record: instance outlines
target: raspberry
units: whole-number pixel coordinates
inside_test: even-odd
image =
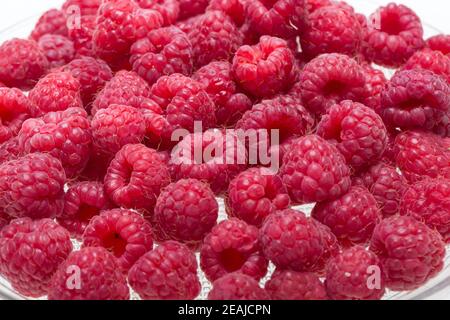
[[[179,22],[186,19],[203,13],[207,7],[210,1],[211,0],[177,0],[180,6]]]
[[[269,293],[273,300],[328,300],[327,294],[324,286],[318,277],[312,273],[303,273],[286,270],[276,270],[269,281],[266,283],[265,288]]]
[[[99,247],[94,248],[84,248],[78,251],[71,253],[65,262],[61,264],[51,280],[48,296],[49,300],[129,300],[129,289],[127,284],[126,277],[120,270],[117,259],[103,248]],[[67,285],[73,283],[74,270],[78,270],[81,284],[80,288],[72,288]]]
[[[158,11],[162,16],[164,20],[164,25],[171,25],[175,23],[180,13],[180,4],[178,0],[135,0],[141,8],[148,9],[152,9]]]
[[[417,69],[422,69],[431,71],[436,74],[441,76],[446,79],[447,83],[450,83],[450,58],[439,51],[434,51],[430,49],[425,49],[416,52],[406,63],[402,68],[406,70]]]
[[[201,68],[194,74],[192,78],[200,83],[216,105],[216,114],[218,125],[231,126],[235,124],[242,116],[243,113],[252,108],[252,101],[245,94],[239,93],[235,82],[234,82],[230,63],[226,61],[215,61]]]
[[[162,28],[151,31],[146,37],[137,41],[131,48],[131,56],[130,61],[134,71],[144,79],[151,85],[155,83],[161,76],[179,73],[188,76],[191,74],[193,66],[193,57],[192,46],[186,34],[179,29],[171,26],[171,27]]]
[[[409,8],[403,5],[399,5],[391,3],[386,6],[380,8],[369,17],[369,21],[373,21],[367,27],[363,49],[366,58],[380,65],[391,67],[398,67],[407,61],[414,53],[424,47],[423,32],[422,24],[419,17]]]
[[[352,56],[356,54],[360,48],[363,36],[363,29],[355,13],[335,5],[331,5],[319,9],[315,11],[310,15],[306,29],[302,31],[301,43],[303,51],[307,56],[312,57],[325,53],[342,53]]]
[[[0,88],[0,143],[3,143],[16,136],[20,130],[24,121],[28,118],[31,110],[31,104],[26,96],[18,89]]]
[[[75,50],[73,42],[65,36],[55,35],[44,35],[39,39],[38,44],[40,48],[46,56],[51,68],[59,67],[64,65],[74,59],[75,54]]]
[[[350,188],[351,183],[350,176],[350,169],[346,164],[344,158],[335,147],[318,136],[310,135],[298,139],[283,159],[283,165],[281,169],[281,176],[290,194],[292,201],[296,203],[304,203],[331,200],[335,199],[345,194]]]
[[[275,175],[270,175],[264,174],[264,169],[258,168],[252,168],[240,174],[230,183],[226,197],[227,211],[230,216],[236,217],[252,225],[261,226],[266,217],[279,210],[286,209],[290,203],[290,199],[280,177]]]
[[[401,201],[400,208],[400,213],[404,215],[409,215],[426,224],[431,228],[437,230],[443,237],[446,242],[450,242],[450,180],[446,179],[428,179],[412,185],[405,193]]]
[[[81,57],[85,56],[96,57],[93,41],[93,35],[95,30],[96,24],[96,15],[90,16],[82,16],[79,21],[79,25],[69,28],[68,32],[68,36],[73,42],[77,57]]]
[[[109,197],[115,204],[126,208],[141,209],[145,209],[151,213],[162,188],[166,187],[170,181],[170,176],[167,168],[156,151],[139,144],[133,145],[126,145],[117,153],[110,165],[105,178],[105,190]]]
[[[340,253],[341,249],[340,243],[337,238],[334,234],[329,227],[321,223],[314,219],[312,219],[313,224],[314,223],[321,233],[324,246],[324,248],[321,256],[319,257],[311,271],[321,277],[324,277],[326,273],[326,267],[330,259],[334,257]]]
[[[319,115],[324,113],[332,106],[344,100],[351,100],[355,102],[364,102],[367,95],[365,87],[366,83],[364,69],[354,60],[345,55],[339,54],[324,54],[314,59],[306,64],[300,76],[300,85],[299,89],[303,103],[307,109]]]
[[[197,273],[197,261],[195,255],[185,246],[174,241],[170,241],[162,244],[154,250],[149,252],[139,259],[129,272],[128,278],[131,286],[139,295],[142,299],[151,300],[193,300],[198,296],[201,290],[201,285]]]
[[[361,244],[367,243],[371,238],[374,228],[381,221],[382,216],[374,196],[364,187],[352,187],[348,193],[336,200],[329,201],[316,204],[312,213],[312,217],[331,228],[332,231],[342,243],[346,245]]]
[[[443,267],[443,262],[445,254],[445,247],[442,238],[438,232],[429,228],[424,224],[411,217],[403,216],[395,216],[390,218],[383,220],[375,229],[371,244],[371,250],[379,256],[382,266],[383,271],[386,275],[386,285],[389,289],[397,291],[413,290],[424,284],[438,273]]]
[[[219,208],[214,194],[209,187],[209,186],[197,180],[191,179],[187,179],[176,182],[170,185],[162,191],[157,201],[154,214],[152,221],[156,231],[158,238],[175,240],[195,248],[202,242],[205,237],[217,223]]]
[[[288,38],[293,37],[299,34],[299,30],[302,29],[305,23],[305,0],[253,0],[247,2],[247,19],[252,29],[256,31],[260,35],[269,35],[284,38]]]
[[[49,63],[45,55],[40,49],[37,43],[31,40],[13,39],[3,43],[0,47],[0,81],[9,87],[16,87],[24,90],[28,90],[32,88],[42,75],[44,75],[49,67]]]
[[[246,19],[246,4],[247,0],[210,0],[207,10],[217,10],[222,11],[228,15],[238,27],[241,27],[244,23]]]
[[[410,70],[400,71],[396,73],[387,85],[382,93],[382,102],[381,107],[378,112],[388,126],[399,127],[403,129],[420,128],[424,128],[431,129],[442,114],[450,109],[450,87],[443,78],[437,76],[430,71],[418,69],[419,70]]]
[[[65,260],[72,250],[72,246],[69,233],[63,228],[51,220],[47,219],[32,221],[29,217],[12,221],[9,225],[2,229],[0,236],[0,273],[9,280],[13,288],[23,295],[36,298],[46,295],[48,290],[50,280],[60,264]]]
[[[268,36],[263,36],[258,44],[252,46],[244,45],[236,52],[233,62],[233,73],[238,84],[248,93],[261,98],[273,96],[288,87],[290,78],[295,65],[293,53],[289,48],[287,42],[281,39]]]
[[[330,298],[334,300],[378,300],[382,298],[385,292],[385,280],[383,275],[380,270],[381,266],[380,259],[372,252],[367,250],[361,246],[357,246],[346,250],[336,257],[331,260],[327,269],[327,277],[325,283],[327,292]],[[381,279],[378,279],[379,283],[373,283],[373,287],[368,285],[372,285],[371,276],[375,269]]]
[[[99,154],[112,157],[123,147],[128,144],[137,143],[141,143],[144,139],[146,131],[145,120],[140,110],[124,105],[114,105],[109,106],[107,109],[102,109],[96,113],[91,122],[93,142],[93,150]]]
[[[426,41],[426,46],[431,49],[437,51],[439,51],[446,55],[450,57],[449,55],[450,53],[450,35],[449,35],[439,34],[441,35],[437,35],[430,38]]]
[[[390,165],[382,163],[379,163],[369,168],[354,178],[354,185],[364,186],[372,193],[376,200],[380,209],[385,217],[394,215],[399,212],[399,204],[404,192],[407,187],[407,180],[398,172],[396,168]]]
[[[52,9],[47,11],[40,17],[31,34],[30,39],[37,41],[44,35],[54,35],[67,36],[68,32],[67,23],[67,18],[64,12],[56,9]]]
[[[395,148],[397,156],[396,161],[404,176],[411,182],[416,182],[427,177],[436,178],[440,176],[450,178],[450,170],[449,166],[450,160],[450,151],[448,147],[440,137],[430,133],[414,132],[404,132],[398,135],[395,142]]]
[[[17,218],[29,217],[35,219],[48,218],[58,216],[62,213],[64,204],[64,185],[66,181],[66,176],[60,162],[52,156],[38,153],[33,153],[17,159],[6,162],[0,165],[0,207],[4,212],[12,217]]]
[[[104,191],[103,184],[99,182],[79,182],[70,186],[65,195],[64,202],[64,210],[60,218],[57,221],[69,231],[70,231],[73,237],[80,239],[91,219],[99,214],[101,210],[106,210],[111,206],[107,197]]]
[[[259,280],[267,274],[268,262],[264,257],[261,251],[257,228],[249,225],[240,220],[234,218],[222,222],[212,229],[211,233],[205,238],[201,249],[200,260],[201,267],[206,276],[210,281],[214,281],[228,274],[235,272],[239,272],[255,279]]]
[[[82,16],[95,15],[96,15],[99,8],[101,4],[102,0],[66,0],[63,5],[62,7],[63,11],[69,14],[72,8],[75,6],[80,9],[80,13]]]
[[[382,157],[387,144],[387,130],[381,118],[371,109],[362,104],[347,100],[331,107],[323,117],[318,126],[317,130],[317,134],[334,144],[337,148],[344,156],[349,165],[356,168],[366,166],[377,162]]]
[[[224,276],[213,283],[213,287],[208,296],[208,300],[248,300],[246,301],[255,300],[270,300],[270,295],[265,289],[261,288],[256,280],[246,275],[239,273],[232,273]]]
[[[266,258],[274,263],[279,269],[287,269],[295,271],[313,271],[317,263],[324,252],[325,244],[322,231],[314,221],[306,217],[303,212],[290,209],[276,212],[268,217],[260,230],[260,241],[262,249]]]
[[[367,97],[364,104],[371,108],[378,111],[381,107],[381,95],[385,87],[388,82],[385,75],[384,75],[383,71],[373,68],[370,64],[367,63],[362,65],[365,72],[366,78],[366,86],[365,88],[367,93]]]
[[[121,209],[115,209],[108,211],[104,211],[99,215],[92,218],[83,235],[83,247],[103,247],[107,249],[117,257],[119,266],[125,271],[129,270],[139,258],[149,251],[153,249],[152,229],[149,223],[139,214],[129,210]]]
[[[64,111],[54,112],[47,113],[44,117],[25,121],[18,136],[21,150],[26,153],[37,152],[42,152],[49,153],[61,161],[68,178],[76,177],[85,167],[89,158],[92,138],[90,130],[90,125],[85,111],[80,108],[70,108]]]
[[[48,114],[49,112],[64,111],[70,108],[83,108],[83,105],[80,94],[80,84],[78,80],[73,77],[71,73],[65,72],[54,72],[56,73],[51,73],[41,79],[29,93],[29,98],[33,106],[32,115],[35,117],[39,117]]]

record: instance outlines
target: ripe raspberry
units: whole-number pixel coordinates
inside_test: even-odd
[[[379,256],[382,266],[383,271],[386,275],[386,285],[389,289],[397,291],[413,290],[424,284],[442,270],[445,253],[445,245],[440,234],[436,231],[429,228],[424,224],[411,217],[403,216],[396,216],[383,220],[375,229],[370,249]]]
[[[99,182],[79,182],[70,186],[65,195],[64,202],[64,210],[60,218],[58,218],[58,222],[69,231],[74,238],[81,239],[82,234],[93,217],[99,215],[100,211],[108,209],[111,205],[104,191],[103,184]]]
[[[71,253],[65,262],[61,264],[51,280],[48,296],[49,300],[129,300],[129,289],[127,284],[126,277],[121,271],[116,258],[106,250],[100,247],[93,247],[91,248],[84,248],[78,251]],[[71,288],[68,283],[73,284],[73,279],[74,270],[78,270],[81,284],[80,288]]]
[[[31,104],[26,96],[25,96],[20,89],[0,88],[0,143],[3,143],[16,136],[20,130],[24,121],[30,116]]]
[[[131,55],[130,62],[135,72],[152,85],[162,76],[178,73],[188,76],[192,73],[193,65],[193,57],[192,46],[186,34],[176,27],[170,27],[162,28],[153,30],[144,38],[137,41],[131,48]]]
[[[366,85],[366,79],[364,69],[354,60],[345,55],[339,54],[324,54],[314,59],[306,64],[300,75],[300,92],[303,103],[307,109],[317,114],[323,114],[332,106],[339,103],[344,100],[351,100],[355,102],[364,102],[367,96],[365,85]]]
[[[370,240],[375,226],[381,221],[382,216],[374,196],[364,187],[352,187],[349,192],[338,199],[319,203],[315,205],[312,213],[312,217],[331,228],[332,231],[343,244],[350,246],[354,244],[365,244]]]
[[[51,68],[59,67],[64,65],[73,60],[75,54],[75,50],[73,42],[65,36],[55,35],[44,35],[39,39],[38,44],[40,48],[46,56]]]
[[[167,167],[162,161],[157,152],[140,144],[126,145],[117,153],[110,165],[105,178],[105,190],[109,197],[116,205],[132,209],[144,209],[152,213],[158,197],[162,188],[166,187],[170,181],[170,176]]]
[[[170,241],[162,244],[154,250],[149,252],[139,259],[129,271],[128,278],[131,286],[139,295],[142,299],[151,300],[193,300],[198,296],[201,290],[201,286],[197,272],[197,261],[195,255],[184,245],[174,241]]]
[[[75,6],[80,9],[80,14],[83,16],[96,15],[99,8],[101,4],[102,0],[66,0],[63,5],[62,8],[65,13],[69,15],[71,13],[71,9]]]
[[[265,288],[271,296],[272,300],[328,300],[327,294],[324,286],[318,277],[318,276],[312,273],[303,273],[286,270],[276,270],[269,281],[266,283]]]
[[[178,20],[181,21],[186,19],[203,13],[207,7],[210,1],[211,0],[177,0],[180,6],[180,12]]]
[[[180,13],[180,4],[178,0],[136,0],[139,6],[144,9],[151,9],[155,10],[159,12],[163,18],[164,23],[163,24],[167,26],[174,24],[177,20]]]
[[[268,267],[268,262],[263,256],[258,238],[258,228],[251,226],[240,220],[234,218],[222,222],[212,229],[211,233],[205,238],[201,249],[200,260],[201,267],[206,276],[210,281],[214,281],[228,274],[235,272],[239,272],[255,279],[259,280],[266,275]]]
[[[389,67],[398,67],[404,63],[418,50],[424,47],[423,32],[423,28],[420,18],[409,8],[403,5],[399,5],[391,3],[386,6],[380,8],[369,17],[369,21],[373,21],[367,27],[363,49],[366,58],[370,61]]]
[[[378,300],[382,298],[385,292],[385,281],[384,276],[381,272],[381,266],[380,259],[372,252],[367,250],[361,246],[357,246],[346,250],[336,257],[331,260],[327,269],[327,277],[325,283],[327,292],[330,298],[334,300]],[[379,272],[380,279],[378,279],[379,283],[373,283],[374,287],[368,285],[372,285],[370,278],[374,272]]]
[[[395,148],[397,156],[396,161],[404,176],[411,182],[416,182],[427,177],[436,178],[440,176],[450,178],[450,151],[448,147],[440,137],[430,133],[416,132],[403,132],[396,137]]]
[[[246,19],[246,10],[247,0],[210,0],[207,10],[217,10],[221,11],[225,13],[232,19],[236,26],[241,27],[244,23]]]
[[[450,35],[449,35],[439,34],[441,35],[437,35],[430,38],[426,41],[426,46],[431,49],[437,51],[439,51],[446,55],[450,57],[449,55],[450,53]]]
[[[270,295],[265,289],[261,288],[256,280],[244,274],[236,272],[234,273],[228,274],[214,281],[212,290],[209,293],[208,300],[221,300],[225,301],[238,300],[270,300]]]
[[[37,43],[31,40],[25,40],[16,38],[5,42],[0,47],[0,81],[9,87],[16,87],[24,90],[28,90],[32,88],[42,75],[44,75],[49,67],[49,63],[45,55],[40,49]]]
[[[103,247],[107,249],[117,257],[119,266],[125,271],[129,270],[139,258],[149,251],[153,249],[153,241],[151,225],[141,215],[130,210],[120,209],[115,209],[108,211],[104,211],[99,215],[92,218],[83,235],[83,247]]]
[[[435,51],[426,48],[420,51],[417,51],[406,63],[402,68],[406,70],[417,69],[422,69],[431,71],[437,75],[439,75],[446,79],[447,83],[450,83],[450,57],[445,55],[439,51]]]
[[[367,97],[364,102],[364,104],[371,108],[378,111],[381,107],[381,95],[385,87],[388,82],[385,75],[384,75],[383,71],[373,68],[369,63],[365,63],[362,65],[365,72],[366,78],[366,84],[365,88],[367,93]]]
[[[446,179],[426,179],[411,186],[405,193],[400,204],[400,213],[403,215],[409,215],[426,224],[431,228],[440,232],[446,242],[450,242],[450,180]]]
[[[194,248],[198,247],[206,236],[217,223],[219,208],[214,194],[209,187],[209,186],[195,179],[184,179],[170,185],[161,192],[156,205],[152,225],[154,226],[157,238],[165,240],[175,240]]]
[[[331,258],[337,256],[341,251],[341,247],[339,242],[337,238],[334,234],[329,227],[321,223],[314,219],[311,220],[316,226],[319,230],[321,232],[324,246],[323,252],[321,256],[319,257],[311,271],[321,277],[324,277],[326,273],[326,267]]]
[[[331,107],[323,117],[318,126],[317,130],[317,134],[335,145],[339,151],[343,154],[348,164],[353,167],[357,168],[369,165],[377,162],[382,157],[387,144],[387,130],[380,116],[371,109],[362,104],[347,100]]]
[[[92,136],[90,129],[90,124],[85,111],[80,108],[70,108],[64,111],[54,112],[47,113],[44,117],[36,119],[30,119],[24,122],[21,130],[18,135],[20,147],[23,153],[41,152],[48,153],[60,160],[64,168],[68,178],[76,177],[84,168],[88,161],[90,154]]]
[[[450,87],[443,78],[437,76],[430,71],[417,69],[419,70],[410,70],[400,71],[396,73],[387,85],[382,93],[382,102],[381,107],[378,112],[388,126],[399,127],[403,129],[420,128],[432,129],[442,114],[450,109]]]
[[[399,212],[399,203],[407,187],[407,180],[398,172],[396,168],[390,165],[382,163],[379,163],[369,168],[355,177],[353,181],[354,185],[364,186],[372,193],[376,200],[381,211],[385,217],[394,215]]]
[[[46,295],[48,290],[50,280],[60,264],[65,260],[72,250],[72,246],[69,233],[63,228],[56,223],[49,219],[33,221],[28,218],[14,220],[0,232],[0,273],[11,283],[13,288],[23,295],[30,297],[37,298]]]
[[[56,9],[52,9],[47,11],[40,17],[31,34],[30,39],[37,41],[44,35],[54,35],[67,36],[68,32],[67,23],[67,18],[64,12],[60,10]]]
[[[290,199],[280,177],[275,175],[264,174],[264,169],[258,168],[252,168],[240,174],[230,182],[226,199],[226,206],[228,214],[238,218],[252,225],[261,226],[266,217],[279,210],[286,209],[290,203]]]
[[[6,213],[14,218],[19,218],[28,217],[36,219],[48,218],[58,216],[62,213],[64,204],[64,185],[66,181],[66,176],[60,162],[52,156],[39,153],[33,153],[20,158],[3,163],[0,167],[0,207]]]
[[[56,73],[51,73],[42,78],[30,92],[28,97],[33,105],[32,112],[32,116],[37,117],[43,116],[51,112],[64,111],[70,108],[83,108],[83,105],[80,94],[80,84],[78,80],[73,77],[71,73],[65,72],[54,72]]]
[[[96,57],[93,41],[93,37],[96,25],[96,15],[90,16],[84,16],[80,17],[79,24],[75,26],[70,27],[68,31],[68,36],[73,42],[77,57],[81,57],[85,56]]]
[[[247,8],[246,15],[251,28],[256,31],[259,35],[269,35],[284,38],[289,38],[298,35],[300,30],[305,26],[305,0],[254,0],[247,2]]]
[[[293,53],[289,48],[287,42],[281,39],[268,36],[263,36],[258,44],[253,46],[243,45],[236,53],[233,62],[233,73],[238,84],[248,93],[260,98],[269,97],[274,95],[288,88],[292,73],[295,65]]]
[[[347,193],[351,185],[350,174],[350,170],[346,163],[344,158],[335,147],[318,136],[310,135],[298,139],[283,159],[283,165],[281,169],[281,176],[291,196],[291,200],[296,203],[304,203],[331,200],[335,199]]]

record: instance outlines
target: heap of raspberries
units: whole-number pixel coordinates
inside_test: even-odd
[[[0,44],[0,276],[21,296],[54,300],[173,300],[205,298],[212,300],[351,300],[382,299],[386,292],[416,290],[442,271],[450,238],[450,35],[438,34],[426,40],[420,17],[407,6],[391,3],[366,16],[343,1],[321,0],[66,0],[63,6],[45,11],[26,40],[15,38]],[[381,67],[396,68],[385,73]]]

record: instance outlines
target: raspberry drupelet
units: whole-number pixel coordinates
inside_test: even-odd
[[[0,88],[0,143],[6,142],[17,135],[21,128],[24,121],[30,117],[32,106],[29,100],[21,90],[14,88]]]
[[[50,68],[55,68],[60,67],[64,65],[74,59],[75,55],[75,51],[74,44],[71,40],[64,36],[58,35],[49,35],[51,34],[42,36],[38,41],[38,44],[40,48],[44,53],[50,65]]]
[[[225,301],[230,300],[270,300],[270,295],[265,289],[261,288],[256,280],[242,273],[236,272],[224,276],[214,281],[212,290],[209,293],[208,300],[214,300],[218,301],[223,300]]]
[[[266,283],[265,288],[271,296],[272,300],[328,300],[328,298],[324,285],[320,280],[316,274],[305,272],[298,272],[287,270],[279,270],[277,269],[272,276],[270,280]]]
[[[47,35],[55,35],[66,36],[68,35],[67,20],[66,13],[62,10],[52,9],[43,13],[39,19],[30,35],[30,39],[37,41],[39,41],[42,36]]]

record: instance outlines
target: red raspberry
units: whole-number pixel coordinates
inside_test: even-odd
[[[331,228],[332,231],[344,245],[363,244],[367,243],[371,238],[374,228],[381,221],[382,216],[374,196],[364,187],[352,187],[349,192],[338,199],[319,203],[315,205],[312,213],[312,217]]]
[[[270,295],[265,289],[261,288],[256,280],[246,275],[237,272],[235,273],[227,274],[214,282],[213,287],[208,296],[208,300],[245,300],[249,301],[254,300],[270,300]]]
[[[16,87],[24,90],[28,90],[32,88],[42,75],[44,75],[49,67],[49,63],[45,55],[40,49],[37,43],[31,40],[25,40],[16,38],[5,42],[0,47],[0,81],[9,87]]]
[[[142,299],[151,300],[193,300],[198,296],[201,290],[201,286],[197,272],[197,261],[195,255],[184,245],[174,241],[170,241],[162,244],[154,250],[149,252],[139,259],[129,271],[128,278],[131,286]]]
[[[176,182],[170,185],[162,191],[156,203],[154,215],[152,222],[159,239],[175,240],[194,248],[198,247],[206,236],[217,223],[219,208],[214,194],[209,187],[209,186],[195,179],[187,179]]]
[[[104,211],[99,215],[92,218],[83,235],[83,247],[103,247],[107,249],[117,257],[119,266],[125,271],[129,270],[139,258],[149,251],[153,249],[153,237],[151,225],[141,215],[130,210],[120,209],[115,209],[108,211]]]
[[[413,290],[421,286],[442,270],[445,253],[445,245],[439,233],[411,217],[403,216],[396,216],[383,220],[375,229],[370,249],[379,256],[382,266],[383,271],[387,276],[386,285],[389,289],[397,291]]]
[[[25,121],[18,136],[21,150],[26,153],[37,152],[42,152],[49,153],[60,160],[66,172],[68,178],[76,177],[85,167],[89,159],[92,139],[89,122],[86,112],[80,108],[70,108],[64,111],[54,112],[47,113],[44,117]]]
[[[0,167],[0,207],[6,213],[12,217],[17,218],[28,217],[36,219],[48,218],[58,216],[62,213],[64,204],[64,185],[66,182],[66,176],[60,162],[52,156],[39,153],[33,153],[20,158],[3,163]]]
[[[96,57],[93,41],[93,37],[96,25],[96,15],[90,16],[83,16],[79,18],[79,24],[70,27],[68,31],[68,36],[73,42],[77,57],[81,57],[86,56]]]
[[[146,131],[145,119],[140,110],[135,108],[124,105],[117,105],[115,104],[110,106],[106,109],[102,109],[96,113],[91,122],[93,142],[93,151],[101,155],[105,155],[113,158],[117,152],[123,147],[128,144],[141,143],[144,139]]]
[[[20,130],[24,121],[30,116],[31,104],[26,96],[25,96],[20,89],[0,88],[0,143],[3,143],[16,136]]]
[[[327,269],[327,277],[325,283],[327,292],[330,298],[336,300],[378,300],[382,298],[385,292],[385,281],[384,276],[381,272],[381,266],[380,259],[372,252],[367,250],[361,246],[357,246],[346,250],[336,257],[331,260]],[[380,276],[372,284],[371,276]]]
[[[260,98],[273,96],[285,89],[290,85],[291,75],[295,65],[293,53],[289,48],[287,42],[281,39],[268,36],[263,36],[258,44],[254,46],[244,45],[237,51],[233,61],[233,73],[238,84],[248,93]]]
[[[193,65],[193,57],[192,46],[186,34],[176,27],[170,27],[162,28],[151,31],[146,37],[137,41],[131,48],[131,55],[130,62],[135,72],[152,85],[162,76],[178,73],[188,76],[192,73]]]
[[[372,193],[376,200],[380,209],[385,217],[394,215],[399,212],[399,204],[404,192],[407,187],[407,180],[398,172],[396,168],[390,165],[382,163],[379,163],[369,168],[354,178],[354,185],[364,186]]]
[[[324,277],[326,273],[326,267],[328,263],[331,258],[337,256],[341,251],[341,247],[339,242],[337,238],[334,234],[329,227],[321,223],[314,219],[311,220],[316,226],[319,230],[321,232],[324,245],[324,249],[322,255],[319,257],[311,271],[315,273],[320,277]]]
[[[422,69],[431,71],[436,74],[441,76],[446,79],[447,82],[450,83],[450,57],[445,55],[439,51],[435,51],[426,48],[420,51],[417,51],[406,63],[402,68],[406,70],[417,69]]]
[[[356,168],[366,166],[377,162],[382,157],[387,144],[387,130],[380,116],[371,109],[362,104],[347,100],[331,107],[323,117],[318,126],[317,130],[317,134],[334,144],[337,148],[344,156],[349,165]]]
[[[356,61],[345,55],[339,54],[324,54],[307,63],[301,73],[299,82],[301,83],[299,88],[302,100],[306,108],[317,114],[323,114],[332,106],[344,100],[351,100],[355,102],[364,102],[367,96],[365,85],[366,81],[364,70]]]
[[[439,34],[430,38],[426,41],[426,46],[431,49],[437,51],[439,51],[446,55],[450,57],[449,55],[450,53],[450,35]]]
[[[364,102],[364,104],[371,108],[378,111],[381,107],[381,95],[385,87],[388,82],[385,75],[384,75],[383,71],[373,68],[370,64],[366,63],[362,65],[365,72],[366,78],[366,87],[367,97]]]
[[[56,73],[51,73],[41,79],[29,93],[29,99],[33,105],[32,116],[37,117],[43,116],[51,112],[64,111],[70,108],[83,108],[83,105],[80,94],[80,84],[78,80],[72,76],[72,74],[68,72],[54,72]]]
[[[335,199],[347,193],[351,185],[350,174],[350,170],[346,163],[344,158],[335,147],[318,136],[310,135],[298,139],[287,154],[283,157],[283,165],[281,169],[281,176],[291,196],[291,200],[296,203],[304,203],[331,200]]]
[[[266,275],[268,267],[268,262],[264,257],[261,251],[257,228],[249,225],[240,220],[234,218],[222,222],[212,229],[211,233],[205,238],[201,249],[200,260],[201,267],[206,276],[210,281],[214,281],[230,273],[239,272],[255,279],[259,280]]]
[[[177,20],[180,13],[180,4],[178,0],[135,0],[141,8],[148,9],[152,9],[158,11],[162,16],[164,20],[164,25],[170,25],[174,24]]]
[[[382,103],[378,112],[388,126],[399,127],[403,129],[420,128],[432,129],[442,114],[450,109],[450,87],[445,80],[429,71],[419,69],[417,70],[410,70],[400,71],[396,73],[387,85],[382,93]]]
[[[210,1],[211,0],[177,0],[180,6],[179,22],[186,19],[203,13],[207,7]]]
[[[74,6],[78,7],[82,16],[95,15],[96,15],[99,8],[102,2],[102,0],[66,0],[63,5],[62,8],[65,13],[69,15],[71,13],[71,9]]]
[[[58,222],[70,232],[74,238],[81,239],[82,234],[93,217],[99,215],[100,211],[107,209],[111,206],[107,197],[105,194],[103,184],[99,182],[79,182],[70,186],[65,195],[64,202],[64,210],[60,218],[58,218]]]
[[[287,269],[295,271],[314,271],[318,261],[324,253],[325,243],[322,231],[314,221],[306,217],[303,212],[290,209],[286,209],[275,213],[269,216],[265,221],[260,231],[260,241],[262,249],[266,258],[270,260],[280,269]]]
[[[73,42],[65,36],[55,35],[44,35],[39,39],[38,44],[40,48],[46,56],[51,68],[59,67],[64,65],[73,60],[75,54],[75,50]]]
[[[23,295],[30,297],[37,298],[46,295],[48,290],[50,280],[60,264],[65,260],[72,250],[72,245],[69,234],[66,230],[50,219],[46,219],[34,221],[28,218],[14,220],[0,232],[0,273],[11,282],[13,288]]]
[[[247,19],[252,29],[256,31],[260,35],[268,35],[285,38],[293,37],[299,34],[299,30],[303,28],[305,23],[305,0],[253,0],[247,2]]]
[[[209,7],[208,5],[207,10],[217,10],[222,11],[228,15],[234,22],[236,26],[241,27],[244,23],[246,19],[246,10],[247,0],[210,0]]]
[[[312,273],[304,273],[286,270],[276,270],[269,281],[266,283],[265,288],[269,293],[273,300],[328,300],[327,294],[324,286],[318,277],[318,276]]]
[[[286,189],[280,177],[275,175],[264,174],[264,169],[258,168],[252,168],[240,174],[230,182],[226,199],[226,206],[228,214],[238,218],[252,225],[261,226],[266,217],[279,210],[286,209],[290,203],[290,199]]]
[[[37,41],[44,35],[56,35],[67,36],[68,32],[67,23],[67,18],[64,12],[60,10],[56,9],[52,9],[47,11],[40,17],[31,34],[30,39]]]
[[[116,258],[106,250],[100,247],[93,247],[91,248],[84,248],[78,251],[71,253],[65,262],[61,264],[51,280],[48,296],[49,300],[128,300],[130,296],[128,287],[126,277],[121,271]],[[80,276],[79,283],[73,281],[74,271]],[[79,288],[75,286],[81,284]]]
[[[144,209],[152,213],[158,197],[162,188],[166,187],[170,181],[170,176],[167,168],[155,150],[146,147],[140,144],[126,145],[118,152],[112,161],[105,178],[105,191],[113,202],[117,205],[127,208],[140,209]]]
[[[411,182],[416,182],[427,177],[436,178],[440,176],[450,178],[450,151],[448,147],[440,137],[430,133],[414,132],[409,132],[400,133],[396,138],[395,147],[397,156],[396,161],[404,176]]]
[[[422,24],[420,18],[409,8],[403,5],[399,5],[392,3],[380,8],[368,18],[370,22],[367,28],[363,49],[365,56],[369,61],[374,61],[375,63],[389,67],[398,67],[407,61],[416,51],[421,49],[424,45]]]
[[[252,101],[245,94],[239,93],[237,86],[233,79],[232,71],[232,67],[230,63],[226,61],[215,61],[201,68],[194,74],[192,78],[200,83],[216,105],[216,114],[218,125],[231,126],[235,124],[242,116],[243,113],[252,108]]]
[[[400,204],[400,213],[403,215],[409,215],[426,224],[431,228],[440,232],[446,242],[450,242],[450,180],[446,179],[427,179],[412,185],[405,193]]]

